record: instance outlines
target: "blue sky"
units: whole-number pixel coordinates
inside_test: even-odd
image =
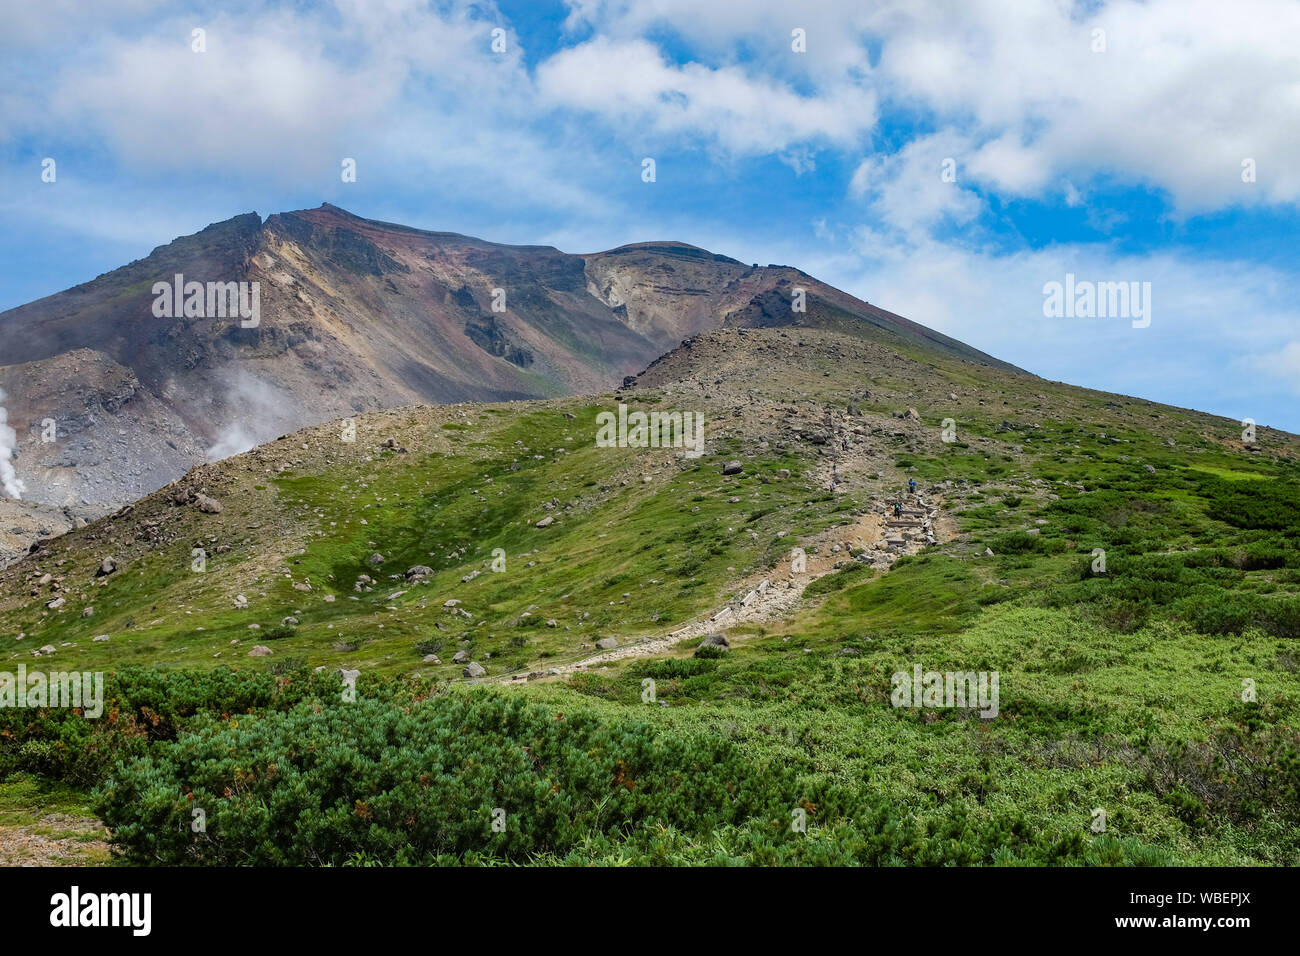
[[[672,0],[468,3],[356,0],[203,4],[126,0],[113,4],[49,0],[0,13],[0,310],[92,278],[218,219],[334,203],[366,217],[584,253],[644,239],[681,239],[747,261],[793,264],[860,297],[945,332],[1048,378],[1122,392],[1300,431],[1300,56],[1300,4],[1287,0],[1109,2],[727,2]],[[1137,329],[1125,318],[1045,318],[1043,286],[1069,273],[1082,280],[1151,282],[1151,325]],[[357,182],[340,181],[342,158],[357,160]],[[656,182],[641,181],[643,158],[656,159]],[[55,159],[56,181],[43,183],[41,161]],[[193,29],[204,29],[205,51],[192,50]],[[495,28],[505,30],[505,51],[491,49]],[[793,50],[793,30],[806,37],[806,52]]]

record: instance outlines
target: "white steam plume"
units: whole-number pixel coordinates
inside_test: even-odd
[[[17,444],[16,432],[7,423],[7,410],[0,404],[0,483],[4,496],[19,499],[26,486],[17,476],[11,459],[12,453]],[[5,392],[0,388],[0,402],[4,402]]]

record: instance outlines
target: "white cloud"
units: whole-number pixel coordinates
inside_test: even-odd
[[[537,84],[544,104],[596,114],[620,128],[627,139],[649,130],[660,135],[683,134],[697,139],[714,140],[727,149],[742,154],[773,154],[799,143],[822,141],[851,146],[876,122],[876,102],[872,90],[845,85],[814,95],[802,96],[781,84],[753,75],[741,66],[709,67],[695,62],[678,65],[667,61],[655,45],[643,39],[621,41],[600,37],[560,51],[537,67]]]
[[[1264,354],[1248,356],[1240,360],[1240,365],[1246,369],[1258,371],[1275,378],[1296,393],[1300,395],[1300,340],[1294,340],[1286,343],[1279,349]]]
[[[1300,153],[1300,72],[1296,67],[1294,39],[1300,32],[1300,5],[1280,0],[1244,0],[1231,4],[1197,0],[1114,0],[1085,17],[1071,4],[980,2],[957,5],[931,0],[883,8],[872,23],[886,38],[876,76],[894,98],[918,100],[944,121],[962,123],[982,145],[969,166],[982,180],[1013,193],[1034,193],[1068,173],[1078,178],[1101,172],[1168,190],[1182,213],[1194,213],[1235,203],[1300,201],[1300,170],[1291,158]],[[1260,177],[1254,186],[1241,183],[1241,160],[1256,158]],[[1106,30],[1106,52],[1092,52],[1092,28]]]
[[[913,240],[945,221],[960,225],[969,224],[981,212],[982,204],[980,198],[961,184],[965,174],[957,158],[969,152],[966,139],[949,131],[913,139],[894,155],[872,155],[858,165],[850,182],[850,194],[856,198],[869,199],[872,213],[876,219],[890,227],[901,231]]]
[[[651,30],[668,30],[700,58],[725,63],[741,43],[753,50],[764,75],[809,85],[821,99],[843,99],[846,86],[872,91],[887,108],[913,109],[971,140],[971,153],[958,159],[980,183],[1016,195],[1040,195],[1067,176],[1080,189],[1090,178],[1103,175],[1168,191],[1182,215],[1239,204],[1300,202],[1300,76],[1294,46],[1300,31],[1300,5],[1289,0],[1113,0],[1085,5],[1035,0],[923,0],[878,4],[816,2],[793,9],[783,0],[759,0],[744,4],[701,4],[696,0],[571,0],[571,22],[629,42]],[[790,56],[788,28],[798,25],[808,30],[808,54]],[[1241,183],[1241,162],[1248,157],[1257,161],[1258,182]],[[1093,53],[1093,28],[1105,29],[1106,52]],[[872,66],[866,55],[871,44],[879,44],[879,62]]]

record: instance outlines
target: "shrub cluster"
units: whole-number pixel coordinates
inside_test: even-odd
[[[756,768],[720,737],[663,737],[640,723],[603,723],[588,713],[558,715],[517,698],[479,693],[434,697],[404,708],[372,699],[329,708],[309,704],[249,718],[210,719],[118,767],[99,792],[99,811],[132,862],[174,864],[343,864],[358,858],[401,864],[428,864],[473,853],[520,861],[542,852],[565,852],[593,832],[619,837],[652,823],[697,832],[740,822],[789,802],[794,787],[781,767]],[[207,832],[192,833],[193,809],[204,810]]]

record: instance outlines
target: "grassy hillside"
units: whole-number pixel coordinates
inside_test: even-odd
[[[712,333],[658,362],[624,395],[541,403],[404,409],[359,417],[350,443],[340,423],[321,425],[196,472],[119,514],[64,536],[0,575],[0,632],[7,665],[110,671],[106,718],[93,722],[61,710],[0,710],[0,776],[88,794],[130,862],[365,864],[398,862],[1295,864],[1300,861],[1300,438],[1262,428],[1252,448],[1232,421],[806,330]],[[709,423],[705,455],[693,459],[674,449],[595,448],[595,415],[624,401],[634,408],[703,411]],[[970,709],[891,707],[891,675],[923,670],[998,673],[997,716]],[[882,569],[871,542],[853,539],[912,477],[935,519],[939,542]],[[767,614],[735,614],[722,652],[668,635],[736,600],[764,578],[790,598]],[[809,573],[791,574],[794,546],[808,550]],[[608,637],[630,656],[591,658]],[[469,682],[457,651],[486,671]],[[221,502],[220,514],[202,511],[200,493]],[[359,671],[354,694],[338,670]]]

